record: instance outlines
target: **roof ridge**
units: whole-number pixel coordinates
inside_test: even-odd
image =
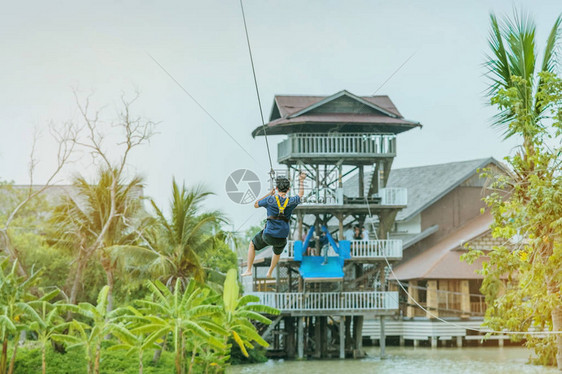
[[[468,163],[475,162],[480,161],[478,162],[491,161],[497,162],[499,163],[494,157],[490,156],[491,157],[467,160],[461,161],[454,161],[442,163],[425,165],[415,166],[411,166],[391,169],[391,173],[393,171],[410,169],[414,169],[428,167],[433,167],[449,165],[456,164]]]

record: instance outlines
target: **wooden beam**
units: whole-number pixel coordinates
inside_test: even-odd
[[[358,177],[359,178],[358,183],[359,188],[358,195],[360,198],[364,197],[364,169],[363,165],[359,165],[361,166],[358,166],[359,170]]]

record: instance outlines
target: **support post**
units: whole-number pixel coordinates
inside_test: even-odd
[[[297,321],[298,337],[298,359],[303,359],[304,357],[304,332],[303,321],[304,317],[298,317]]]
[[[315,317],[314,320],[314,339],[315,343],[314,358],[318,358],[317,359],[321,358],[321,339],[322,335],[321,328],[320,317]]]
[[[320,319],[321,341],[321,358],[327,358],[328,356],[328,332],[327,317],[323,315]]]
[[[462,336],[457,336],[456,339],[456,346],[460,348],[461,346],[462,348]]]
[[[285,342],[284,347],[288,358],[291,359],[295,357],[295,338],[294,317],[286,317],[284,323],[285,321],[285,329],[286,335],[284,336]]]
[[[407,318],[414,318],[415,316],[416,308],[414,300],[417,301],[419,300],[417,284],[417,281],[411,280],[408,283],[408,294],[409,294],[406,313]]]
[[[364,197],[364,167],[363,165],[359,165],[358,168],[358,183],[359,189],[358,194],[359,192],[359,197],[362,198]]]
[[[431,348],[437,348],[438,344],[438,337],[436,336],[432,336],[431,338],[430,336]]]
[[[354,319],[354,335],[355,345],[354,356],[355,358],[359,358],[363,357],[362,340],[362,332],[364,317],[362,316],[356,316],[352,319]]]
[[[438,306],[439,304],[437,292],[437,280],[428,280],[427,283],[427,305],[428,313],[426,313],[426,318],[434,318],[439,315],[438,312]]]
[[[341,359],[345,359],[345,336],[346,338],[345,331],[345,316],[341,316],[340,318],[339,327],[339,358]]]
[[[469,280],[461,280],[460,282],[461,296],[461,318],[469,318],[471,314],[470,294],[469,287]]]
[[[399,345],[400,347],[404,347],[405,345],[405,340],[403,335],[400,335],[399,338]]]
[[[385,347],[386,343],[385,328],[385,321],[384,316],[380,316],[380,336],[379,340],[380,350],[380,358],[383,359],[385,358]]]
[[[413,345],[414,347],[418,347],[419,345],[419,340],[415,339],[413,341]]]

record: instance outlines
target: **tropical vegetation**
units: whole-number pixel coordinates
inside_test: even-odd
[[[540,57],[537,49],[535,24],[527,13],[515,13],[514,17],[501,20],[491,15],[490,54],[486,62],[490,84],[488,93],[492,103],[499,110],[493,124],[502,130],[505,136],[521,138],[521,145],[514,154],[506,157],[505,161],[512,171],[509,175],[494,176],[491,170],[483,173],[492,178],[492,193],[485,199],[495,220],[491,228],[494,236],[503,240],[504,245],[494,247],[491,252],[472,251],[465,257],[470,262],[481,256],[487,256],[482,271],[484,278],[482,289],[489,307],[486,312],[485,324],[495,331],[507,330],[522,333],[511,335],[514,340],[526,339],[527,346],[536,350],[536,363],[562,366],[562,234],[562,147],[562,81],[559,75],[560,62],[557,54],[560,40],[562,19],[558,17],[551,29]]]

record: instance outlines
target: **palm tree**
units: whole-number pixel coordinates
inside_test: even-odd
[[[522,106],[521,110],[524,114],[533,124],[537,124],[546,108],[540,105],[536,94],[545,82],[541,77],[541,73],[553,73],[558,65],[556,50],[561,34],[560,26],[562,22],[560,15],[556,20],[547,39],[542,58],[540,62],[536,46],[535,33],[536,28],[535,24],[528,14],[523,12],[519,14],[515,13],[513,18],[500,22],[494,14],[490,14],[491,28],[489,43],[491,54],[486,58],[487,75],[491,82],[487,93],[490,98],[496,97],[501,90],[515,89]],[[504,109],[494,117],[493,125],[501,128],[506,139],[518,133],[523,135],[526,152],[533,152],[530,140],[536,133],[536,126],[527,126],[517,121],[513,121],[516,117],[516,113],[509,109]]]
[[[119,179],[117,169],[103,169],[99,171],[98,181],[92,184],[82,177],[76,177],[73,184],[78,192],[76,196],[64,196],[62,203],[55,208],[51,221],[54,227],[54,232],[52,236],[56,238],[56,244],[68,248],[76,254],[76,269],[71,282],[70,303],[75,304],[83,274],[86,266],[93,256],[97,256],[106,274],[108,289],[108,310],[113,308],[113,292],[115,280],[114,276],[120,257],[115,255],[116,249],[135,246],[139,238],[137,225],[142,221],[138,218],[142,211],[141,200],[138,196],[138,191],[142,186],[142,178],[134,177],[127,184]]]
[[[201,257],[216,246],[222,234],[218,224],[226,222],[223,214],[218,211],[202,211],[201,204],[211,193],[199,186],[188,190],[184,185],[180,188],[174,179],[172,186],[172,197],[170,206],[171,216],[169,220],[153,200],[151,203],[156,215],[153,228],[144,234],[149,248],[146,252],[151,259],[148,266],[148,270],[160,278],[169,286],[176,284],[176,280],[180,279],[184,283],[191,277],[200,282],[205,279],[205,270],[202,264]]]

